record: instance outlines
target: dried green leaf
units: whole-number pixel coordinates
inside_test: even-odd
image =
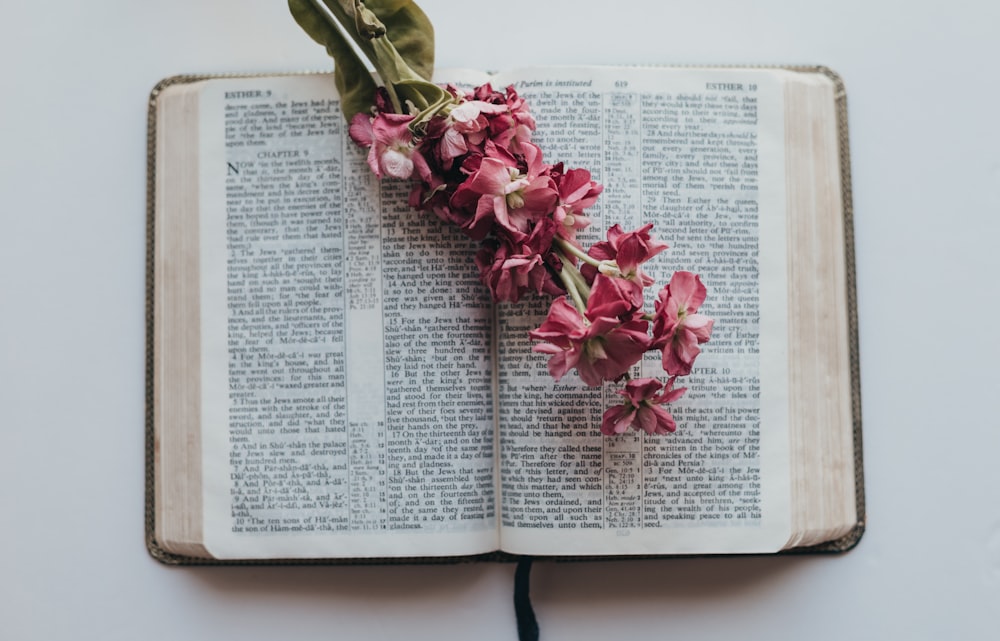
[[[403,100],[407,100],[420,107],[434,105],[449,98],[450,94],[440,87],[423,81],[402,81],[396,84],[396,90],[399,96]]]
[[[377,86],[366,66],[337,27],[331,23],[331,17],[311,0],[288,0],[290,10],[295,20],[312,39],[326,47],[328,53],[334,60],[334,82],[340,97],[342,112],[348,121],[358,112],[368,112],[373,104]]]
[[[434,47],[433,27],[427,17],[412,0],[371,0],[363,5],[383,24],[367,24],[371,21],[363,18],[359,24],[354,0],[289,0],[289,7],[298,24],[316,41],[325,46],[335,61],[335,82],[340,93],[344,115],[349,119],[356,113],[368,110],[373,103],[376,86],[364,63],[338,26],[338,22],[364,55],[382,72],[384,82],[394,84],[416,75],[429,81],[433,75]],[[383,46],[374,47],[370,35],[381,34],[382,25],[385,31]],[[413,94],[413,88],[409,87],[403,90],[409,96]],[[329,13],[319,6],[320,1],[329,8]]]
[[[430,81],[433,74],[434,64],[434,33],[433,26],[428,18],[415,2],[404,0],[370,0],[364,5],[375,14],[386,28],[386,36],[409,67],[421,77]]]

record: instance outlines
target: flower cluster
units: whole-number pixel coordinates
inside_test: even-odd
[[[577,232],[591,224],[585,213],[603,191],[586,169],[571,169],[542,160],[542,150],[530,140],[536,126],[526,103],[511,86],[500,92],[487,83],[466,94],[453,86],[441,87],[430,82],[434,70],[433,26],[413,1],[365,4],[361,0],[319,3],[312,0],[288,0],[294,20],[335,59],[334,79],[352,140],[368,150],[368,164],[376,176],[411,180],[410,205],[434,213],[482,244],[475,258],[480,278],[498,301],[516,302],[528,292],[555,296],[545,322],[528,334],[538,342],[533,350],[549,356],[548,371],[557,381],[574,368],[584,383],[592,386],[625,379],[622,404],[605,411],[601,432],[617,435],[631,427],[654,435],[674,431],[674,420],[662,406],[681,397],[685,388],[674,389],[676,377],[687,375],[712,331],[712,320],[698,312],[707,292],[698,277],[688,272],[676,271],[654,300],[652,313],[644,308],[644,290],[656,283],[641,266],[668,247],[650,236],[651,224],[629,232],[616,225],[608,230],[606,239],[585,250],[577,240]],[[658,352],[668,377],[666,384],[650,378],[631,380],[632,369],[648,351]],[[378,83],[368,70],[374,67]]]
[[[289,0],[289,7],[298,24],[335,59],[334,78],[352,139],[368,151],[367,162],[376,176],[412,180],[411,206],[432,212],[482,244],[474,259],[481,279],[497,301],[517,302],[529,292],[554,296],[546,321],[530,333],[536,352],[548,355],[548,371],[557,381],[573,368],[587,386],[628,379],[621,391],[623,403],[605,412],[601,432],[614,435],[631,427],[652,434],[674,431],[675,423],[664,405],[679,398],[685,389],[674,389],[675,378],[689,373],[703,343],[709,340],[713,321],[698,312],[707,292],[697,275],[678,270],[656,296],[651,313],[644,306],[644,290],[656,283],[641,266],[668,247],[650,236],[651,224],[629,232],[616,225],[607,230],[606,239],[585,250],[577,240],[577,232],[591,225],[585,213],[604,190],[585,169],[545,163],[541,149],[531,141],[536,125],[527,105],[512,86],[500,92],[487,83],[466,93],[453,86],[441,87],[430,81],[433,73],[433,27],[415,2],[371,2],[369,7],[361,0],[319,3],[314,0]],[[658,352],[669,380],[664,384],[654,379],[630,380],[633,368],[648,351]],[[379,85],[368,70],[375,69]]]
[[[472,238],[484,242],[475,259],[482,279],[497,300],[517,302],[527,290],[556,294],[565,292],[558,276],[563,259],[557,250],[560,243],[575,243],[576,232],[591,224],[582,212],[595,202],[602,189],[585,169],[564,169],[563,165],[544,164],[541,150],[530,140],[536,124],[525,103],[512,86],[501,92],[486,84],[465,95],[452,85],[446,88],[453,101],[427,119],[415,114],[392,114],[388,98],[382,90],[377,95],[374,114],[355,114],[349,130],[353,141],[368,149],[368,163],[375,175],[415,180],[409,203],[417,208],[431,211]]]
[[[489,288],[495,300],[517,302],[527,291],[555,296],[545,321],[528,335],[537,342],[533,350],[549,356],[548,371],[557,381],[573,368],[589,386],[625,379],[647,351],[657,350],[669,379],[665,385],[654,379],[628,380],[621,393],[625,400],[605,413],[601,432],[615,435],[631,427],[653,434],[672,432],[676,425],[664,405],[682,396],[684,388],[674,389],[675,377],[689,374],[702,344],[709,340],[713,321],[698,311],[707,292],[697,275],[679,270],[658,293],[651,314],[644,309],[644,289],[656,283],[641,267],[668,246],[651,236],[651,223],[629,232],[614,224],[607,232],[606,239],[585,250],[577,240],[577,232],[591,225],[585,210],[595,203],[603,188],[586,170],[545,163],[541,149],[530,140],[536,125],[524,101],[511,86],[500,92],[487,84],[466,93],[451,85],[446,88],[449,99],[421,112],[395,113],[386,92],[380,89],[372,112],[355,114],[349,129],[353,141],[368,149],[368,164],[377,176],[413,180],[410,205],[436,214],[482,244],[475,258],[481,281]]]

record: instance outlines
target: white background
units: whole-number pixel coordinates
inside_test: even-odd
[[[508,0],[496,3],[425,0],[422,5],[437,27],[438,65],[495,69],[540,63],[821,63],[841,72],[849,89],[869,530],[855,551],[836,557],[725,558],[536,565],[532,593],[545,639],[668,638],[721,639],[994,639],[1000,629],[1000,387],[998,338],[1000,250],[1000,3],[992,2],[757,1],[631,2]],[[150,559],[143,544],[144,327],[146,98],[156,81],[177,73],[326,69],[325,53],[298,30],[281,0],[45,2],[6,0],[0,20],[0,639],[513,639],[512,565],[171,569]]]

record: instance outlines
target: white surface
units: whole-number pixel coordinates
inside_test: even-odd
[[[994,639],[1000,626],[1000,425],[998,414],[1000,343],[993,323],[1000,314],[1000,171],[997,64],[1000,59],[1000,4],[908,2],[707,2],[695,3],[508,0],[501,3],[422,2],[438,29],[438,65],[495,68],[541,63],[822,63],[842,73],[848,88],[853,167],[869,530],[856,550],[839,557],[748,558],[540,565],[534,569],[533,595],[545,639],[664,638],[729,639]],[[4,2],[0,33],[0,549],[0,639],[27,639],[514,639],[511,566],[170,569],[150,559],[142,542],[146,96],[157,80],[180,72],[325,69],[324,53],[300,32],[281,1],[23,2]]]

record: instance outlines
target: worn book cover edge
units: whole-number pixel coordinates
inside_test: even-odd
[[[150,92],[147,108],[147,251],[146,255],[145,444],[145,539],[148,552],[156,560],[167,565],[356,565],[379,564],[432,564],[494,561],[515,562],[520,556],[497,551],[480,555],[437,557],[390,557],[226,560],[179,555],[165,550],[155,538],[154,417],[154,274],[155,258],[156,107],[160,94],[169,86],[213,79],[322,74],[326,71],[264,74],[193,74],[172,76],[159,82]],[[821,544],[781,551],[776,554],[844,553],[857,545],[866,529],[866,515],[862,445],[862,429],[853,212],[846,90],[841,76],[826,66],[792,65],[714,65],[709,68],[745,68],[776,69],[821,74],[833,81],[836,106],[843,216],[848,312],[848,328],[855,469],[855,487],[857,514],[856,525],[844,536]],[[549,556],[535,558],[559,561],[689,558],[696,555],[601,555],[597,556]],[[703,556],[751,556],[745,554]]]

